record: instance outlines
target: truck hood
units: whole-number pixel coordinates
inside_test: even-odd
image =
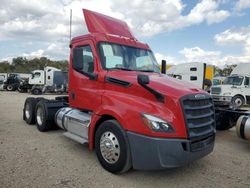
[[[198,88],[194,85],[188,82],[184,81],[161,74],[157,73],[148,73],[132,71],[131,72],[119,71],[109,71],[107,76],[114,78],[124,81],[129,82],[133,85],[136,86],[141,89],[143,93],[148,92],[147,90],[138,84],[137,79],[137,75],[141,74],[148,75],[150,80],[150,82],[148,86],[165,96],[170,96],[174,98],[179,98],[185,95],[192,94],[202,93],[206,94],[208,93]]]

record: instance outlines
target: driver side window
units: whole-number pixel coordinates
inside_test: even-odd
[[[76,52],[73,56],[73,65],[74,69],[80,72],[85,73],[93,73],[94,71],[94,63],[93,54],[90,45],[86,45],[86,46],[79,47],[75,49]]]

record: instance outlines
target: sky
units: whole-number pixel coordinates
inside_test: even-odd
[[[224,66],[228,64],[232,64],[250,62],[250,0],[132,0],[38,0],[1,0],[0,9],[0,61],[11,61],[13,57],[23,56],[27,58],[31,58],[45,56],[54,60],[61,60],[68,59],[69,53],[69,29],[70,9],[72,9],[72,37],[88,33],[82,12],[82,8],[88,9],[98,12],[126,21],[137,39],[148,44],[155,54],[158,63],[163,59],[167,60],[167,64],[178,64],[188,62],[202,62],[219,66]]]

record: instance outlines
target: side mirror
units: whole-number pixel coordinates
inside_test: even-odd
[[[161,67],[161,72],[162,74],[166,74],[166,60],[162,60]]]
[[[150,80],[149,81],[149,76],[147,75],[138,75],[137,78],[138,83],[141,85],[145,85],[149,84]]]
[[[73,68],[76,70],[80,70],[80,72],[83,68],[83,49],[79,48],[74,48],[73,51]]]

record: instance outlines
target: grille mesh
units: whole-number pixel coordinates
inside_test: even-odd
[[[215,132],[215,119],[214,108],[212,98],[208,95],[199,95],[196,97],[197,95],[189,95],[182,97],[181,102],[185,119],[187,128],[188,130],[189,139],[193,141],[201,140],[213,135]]]
[[[211,94],[220,94],[221,92],[221,88],[219,87],[212,87],[211,90]]]

